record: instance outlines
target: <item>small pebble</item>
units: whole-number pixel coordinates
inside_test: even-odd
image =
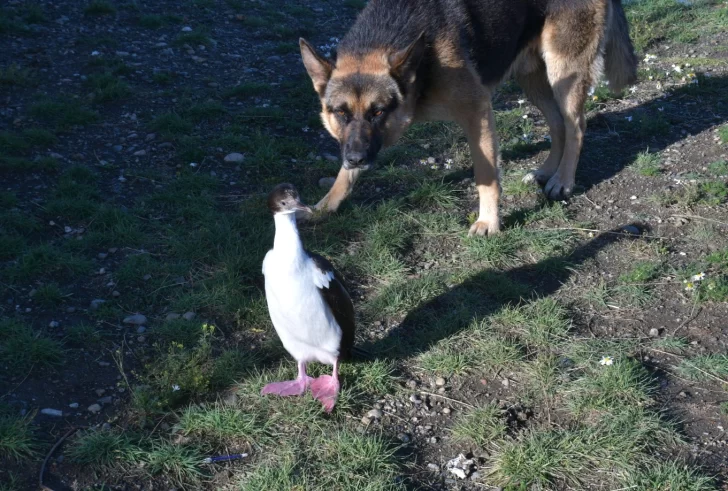
[[[242,163],[244,160],[244,155],[240,153],[230,153],[224,157],[224,161],[227,163],[231,163],[238,164]]]
[[[41,410],[41,414],[42,414],[55,417],[62,417],[64,413],[60,410],[49,408],[45,408]]]
[[[103,405],[107,405],[112,403],[112,396],[106,396],[99,399],[97,401]]]
[[[139,326],[137,329],[137,333],[139,334],[143,334],[146,330],[146,327],[144,326]]]
[[[372,409],[367,413],[366,417],[373,419],[377,419],[378,420],[382,418],[383,414],[382,410],[376,409]]]
[[[59,327],[59,322],[55,321],[51,321],[49,324],[50,329],[51,328],[55,328]]]
[[[446,381],[445,378],[441,377],[438,377],[435,382],[436,386],[440,386],[439,387],[446,385]]]
[[[422,402],[421,398],[418,395],[414,394],[412,395],[411,395],[409,399],[410,401],[411,402],[417,405],[421,404]]]
[[[451,409],[446,407],[447,408],[443,408],[442,413],[446,415],[449,415],[451,413]]]
[[[147,321],[147,317],[141,314],[133,314],[135,315],[128,316],[124,318],[123,323],[128,324],[137,325],[141,325],[145,324]]]
[[[79,403],[72,403],[68,405],[70,406],[69,407],[73,409],[75,409],[79,407]]]
[[[103,395],[106,391],[105,389],[101,388],[95,390],[96,395],[99,397],[103,396]]]
[[[657,337],[661,334],[660,333],[659,329],[653,327],[653,328],[650,329],[649,334],[650,337]]]
[[[101,412],[101,406],[98,404],[92,404],[86,409],[90,412],[93,413],[98,413],[100,410]]]
[[[189,321],[193,320],[196,316],[197,315],[193,312],[189,311],[190,312],[186,312],[182,317],[186,320]]]

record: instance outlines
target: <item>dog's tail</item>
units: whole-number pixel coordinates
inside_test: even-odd
[[[606,33],[605,66],[605,74],[611,90],[616,93],[633,84],[637,81],[637,71],[638,59],[635,53],[629,34],[629,26],[620,0],[611,0],[612,11]]]

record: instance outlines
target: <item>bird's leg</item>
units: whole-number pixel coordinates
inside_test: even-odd
[[[294,380],[269,383],[261,390],[261,395],[272,394],[283,396],[299,396],[305,393],[306,390],[313,379],[306,374],[306,364],[303,362],[298,362],[298,377]]]
[[[338,378],[338,360],[335,360],[333,368],[332,375],[322,375],[311,382],[311,391],[314,398],[322,403],[325,411],[327,412],[331,412],[335,404],[338,394],[340,386]]]

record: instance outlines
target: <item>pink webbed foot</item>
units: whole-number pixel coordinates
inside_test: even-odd
[[[313,379],[306,374],[306,367],[305,363],[298,363],[298,376],[296,380],[275,382],[265,385],[261,392],[261,395],[273,394],[281,396],[298,396],[303,395]]]
[[[327,375],[322,375],[311,382],[311,391],[314,398],[323,404],[324,409],[328,414],[332,411],[336,401],[340,387],[338,378]]]
[[[273,382],[265,385],[261,392],[262,395],[272,394],[282,396],[299,396],[304,394],[312,379],[308,376],[303,379],[298,379],[290,381]]]

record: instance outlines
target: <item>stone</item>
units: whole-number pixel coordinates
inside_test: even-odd
[[[372,423],[373,419],[367,416],[363,416],[361,420],[361,423],[366,426],[370,425]]]
[[[180,314],[172,312],[170,313],[168,313],[165,319],[166,321],[170,321],[178,319],[181,317]]]
[[[49,327],[51,328],[55,328],[59,327],[60,323],[56,321],[52,321],[49,323]]]
[[[193,29],[189,26],[186,26],[181,29],[182,32],[192,32]]]
[[[92,404],[86,409],[90,412],[95,414],[96,413],[100,412],[102,408],[101,407],[99,404]]]
[[[146,327],[144,326],[139,326],[136,331],[138,334],[142,334],[146,331]]]
[[[224,157],[224,161],[227,163],[231,163],[238,164],[242,163],[244,160],[244,155],[240,153],[230,153]]]
[[[189,311],[182,315],[182,317],[183,319],[189,321],[193,320],[196,316],[197,315],[193,312]]]
[[[417,395],[416,394],[412,394],[409,398],[410,402],[415,403],[413,404],[418,405],[422,403],[422,399]]]
[[[366,417],[379,420],[383,417],[383,412],[379,409],[372,409],[367,413]]]
[[[448,415],[451,414],[451,409],[446,407],[447,408],[443,408],[442,412],[444,415]]]
[[[649,332],[649,336],[652,337],[657,337],[661,334],[660,333],[659,329],[655,328],[651,328]]]
[[[438,377],[435,381],[436,386],[440,387],[446,385],[446,379],[443,377]]]
[[[318,183],[319,187],[326,189],[330,189],[333,185],[336,179],[335,177],[324,177],[320,179],[319,179]]]
[[[100,388],[95,390],[96,395],[99,397],[103,396],[105,394],[106,390],[102,388]]]
[[[46,415],[56,417],[62,417],[64,413],[60,410],[49,408],[45,408],[40,411],[40,413]]]
[[[128,316],[124,318],[123,323],[127,324],[138,325],[142,325],[147,323],[147,317],[141,314],[133,314],[135,315]]]
[[[144,149],[134,152],[133,156],[145,156],[146,154],[146,150],[142,150]]]
[[[411,437],[408,434],[404,433],[400,433],[397,435],[397,439],[403,443],[408,443],[411,441]]]
[[[97,401],[103,405],[107,405],[112,403],[112,396],[106,396],[99,399]]]
[[[75,409],[79,407],[79,403],[72,403],[68,405],[70,406],[69,407],[73,409]]]
[[[102,304],[106,303],[106,301],[102,299],[95,299],[91,301],[90,305],[90,309],[93,310],[97,310]]]

